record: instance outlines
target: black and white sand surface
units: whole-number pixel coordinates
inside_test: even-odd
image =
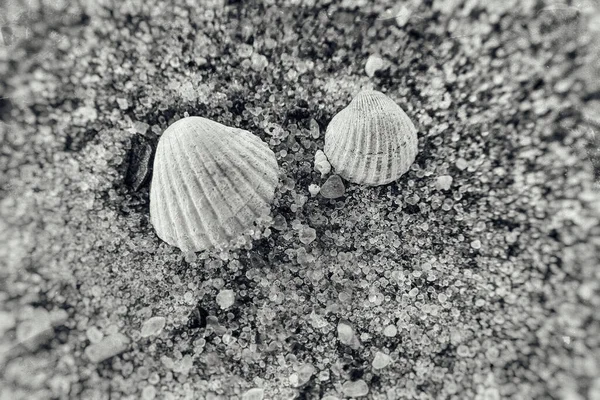
[[[599,400],[600,394],[600,5],[597,1],[479,0],[267,0],[263,1],[167,0],[0,0],[0,400],[37,399],[207,399],[480,399]],[[160,136],[170,124],[188,115],[203,117],[257,134],[275,153],[282,174],[268,222],[238,249],[185,253],[159,240],[148,216],[153,157]],[[324,132],[332,118],[363,88],[380,90],[402,107],[418,129],[419,154],[409,171],[393,183],[372,188],[315,171],[315,154],[324,147]]]

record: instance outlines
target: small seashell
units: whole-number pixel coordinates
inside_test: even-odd
[[[370,90],[364,90],[357,95],[348,106],[333,117],[326,131],[324,152],[337,174],[354,183],[370,185],[383,185],[394,181],[407,171],[415,159],[418,149],[418,141],[415,127],[403,110],[387,96],[381,92]]]
[[[261,139],[247,131],[229,127],[201,117],[186,117],[169,126],[160,139],[156,152],[150,196],[150,218],[158,236],[166,242],[186,252],[225,247],[251,229],[254,223],[270,212],[269,203],[273,200],[279,173],[275,155]]]

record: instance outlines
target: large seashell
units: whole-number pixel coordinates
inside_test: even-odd
[[[418,149],[418,141],[415,127],[406,114],[399,106],[383,93],[371,90],[366,90],[359,93],[348,106],[338,113],[331,121],[326,131],[324,152],[337,173],[347,180],[356,183],[370,185],[383,185],[396,180],[409,169],[410,165],[414,162]]]
[[[151,221],[159,237],[166,242],[186,252],[225,247],[252,227],[253,223],[270,212],[269,203],[273,200],[279,172],[275,155],[261,139],[247,131],[229,127],[201,117],[185,117],[167,128],[159,141],[154,162],[150,199],[150,213]]]

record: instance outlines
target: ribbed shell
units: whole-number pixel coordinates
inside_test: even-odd
[[[229,127],[201,117],[188,117],[177,121],[166,129],[159,142],[155,156],[150,198],[150,213],[151,221],[159,237],[166,242],[187,252],[224,247],[249,229],[257,219],[269,213],[278,179],[278,165],[274,154],[260,138],[244,130]]]
[[[366,90],[360,92],[347,107],[334,116],[326,130],[324,152],[337,173],[347,180],[356,183],[376,186],[389,183],[396,180],[409,169],[410,165],[414,162],[418,149],[418,141],[415,127],[401,107],[384,94],[378,91]]]

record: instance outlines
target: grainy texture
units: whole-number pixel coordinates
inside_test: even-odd
[[[600,388],[599,194],[593,168],[593,102],[600,98],[598,20],[597,5],[589,2],[563,7],[535,1],[412,1],[408,3],[353,1],[268,1],[262,4],[202,2],[205,6],[150,0],[91,3],[60,10],[55,0],[31,11],[13,19],[0,50],[0,172],[0,397],[12,399],[332,399],[365,392],[368,399],[597,399]],[[269,144],[285,174],[272,207],[273,222],[248,249],[220,254],[202,253],[187,262],[179,250],[160,242],[149,221],[149,187],[134,191],[125,184],[129,143],[141,123],[149,125],[146,135],[154,146],[167,126],[186,112],[254,132]],[[323,148],[322,128],[364,86],[384,92],[405,110],[420,132],[418,157],[409,171],[393,184],[371,188],[347,184],[343,198],[310,197],[307,186],[327,181],[313,166],[316,151]],[[377,54],[389,65],[368,78],[364,65],[370,54]],[[150,318],[165,317],[165,327],[146,338],[141,333]],[[373,362],[380,352],[391,357],[386,368],[373,368]],[[217,295],[230,289],[236,297],[227,309]],[[312,227],[316,238],[306,245],[299,238]]]

